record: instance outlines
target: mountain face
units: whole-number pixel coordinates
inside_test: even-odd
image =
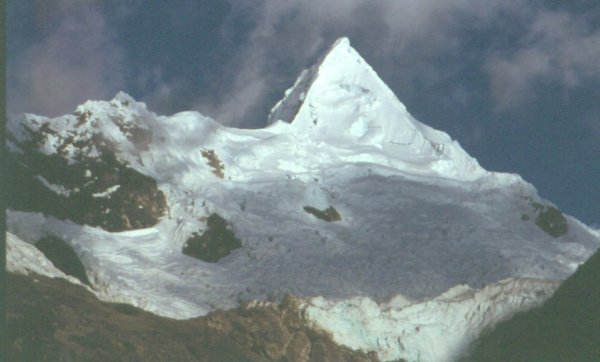
[[[368,162],[388,166],[415,174],[465,180],[472,180],[484,176],[486,172],[454,141],[445,133],[435,130],[415,120],[387,86],[351,46],[347,38],[342,38],[336,42],[321,62],[304,72],[294,86],[286,92],[286,97],[273,108],[268,119],[272,123],[279,121],[291,123],[295,133],[300,134],[311,143],[322,144],[338,148],[337,154],[346,162]]]
[[[155,180],[129,167],[130,157],[137,158],[137,153],[144,150],[152,135],[146,125],[136,120],[144,118],[147,114],[123,111],[129,99],[117,97],[105,110],[91,118],[93,105],[81,107],[71,116],[60,117],[50,120],[32,115],[28,115],[12,122],[8,142],[13,152],[7,157],[11,189],[7,194],[8,207],[30,211],[40,211],[62,219],[69,219],[80,224],[99,226],[110,231],[120,231],[153,226],[165,212],[166,202],[164,195],[158,188]]]
[[[30,247],[51,237],[72,248],[85,269],[92,293],[104,301],[127,303],[162,316],[186,320],[255,300],[281,301],[285,295],[294,295],[307,325],[330,333],[334,341],[353,349],[376,353],[381,360],[450,361],[460,357],[481,331],[516,312],[542,303],[600,244],[600,235],[537,196],[535,188],[516,175],[486,171],[446,134],[417,121],[345,38],[338,40],[319,62],[305,72],[270,113],[268,127],[257,130],[230,129],[194,111],[159,117],[122,92],[111,101],[87,101],[74,114],[52,119],[28,114],[9,122],[9,149],[20,180],[13,183],[15,199],[8,214],[8,228],[17,240],[9,253],[9,270],[21,273],[35,272],[54,277],[65,274],[42,267],[47,258]],[[38,193],[45,195],[42,203],[31,202]]]

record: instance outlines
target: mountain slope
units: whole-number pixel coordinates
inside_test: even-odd
[[[525,310],[538,305],[551,295],[558,286],[558,282],[530,279],[508,279],[487,286],[480,290],[474,290],[464,285],[455,287],[435,298],[418,303],[412,303],[398,296],[390,301],[377,303],[369,298],[359,297],[338,301],[327,300],[319,297],[306,301],[303,307],[309,319],[320,329],[330,332],[337,343],[358,350],[377,352],[378,357],[385,361],[405,360],[410,361],[455,361],[464,356],[470,343],[485,329],[510,316],[517,310]]]
[[[433,129],[413,118],[389,88],[366,62],[351,46],[348,38],[340,38],[332,47],[322,60],[301,75],[295,86],[286,92],[286,97],[273,108],[269,117],[270,122],[280,121],[289,122],[296,133],[309,138],[310,142],[334,145],[346,152],[344,159],[349,162],[382,160],[384,164],[419,174],[432,174],[443,177],[471,180],[485,175],[485,170],[445,133]]]
[[[599,235],[539,197],[534,187],[515,175],[486,171],[450,137],[415,120],[346,39],[339,40],[317,65],[304,73],[271,114],[269,127],[258,130],[229,129],[194,111],[159,117],[122,92],[111,101],[88,101],[73,114],[52,119],[30,115],[9,121],[9,148],[39,188],[59,196],[86,190],[90,210],[98,210],[98,216],[118,214],[119,225],[77,219],[77,204],[66,214],[54,210],[16,207],[8,213],[8,230],[31,245],[47,237],[56,237],[72,248],[81,260],[95,294],[103,300],[128,303],[163,316],[186,319],[237,306],[252,299],[279,301],[289,293],[310,302],[320,296],[330,303],[364,298],[385,307],[387,301],[398,298],[421,307],[460,284],[479,289],[509,278],[541,280],[538,286],[523,290],[528,307],[538,304],[548,296],[549,290],[529,299],[529,291],[567,277],[600,245]],[[492,295],[473,292],[481,297],[463,308],[448,308],[449,321],[462,321],[473,312],[482,329],[525,305],[509,304],[491,319],[484,313]],[[57,160],[82,178],[83,186],[61,178],[47,179],[48,172],[30,161],[27,155]],[[107,173],[106,180],[94,170],[97,157],[109,154],[117,173]],[[143,197],[135,197],[136,188],[125,182],[133,178],[144,180]],[[15,192],[30,194],[27,183],[15,184]],[[446,347],[459,349],[467,340],[456,340]],[[391,345],[378,350],[382,355],[396,348]],[[368,334],[364,341],[373,341],[380,337]],[[425,347],[407,338],[417,350]],[[422,321],[416,318],[411,325],[418,326]]]
[[[244,361],[262,362],[273,361],[377,361],[377,359],[335,344],[327,334],[307,327],[299,318],[293,303],[278,305],[248,306],[229,311],[215,312],[204,318],[181,321],[160,317],[125,304],[117,304],[98,301],[90,292],[60,279],[52,279],[41,276],[22,276],[8,274],[8,303],[5,360],[10,361]]]

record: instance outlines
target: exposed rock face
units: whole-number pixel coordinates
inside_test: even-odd
[[[214,175],[222,180],[224,177],[224,166],[215,151],[211,149],[208,150],[202,150],[201,155],[207,160],[208,164],[211,168]]]
[[[209,262],[216,262],[231,253],[231,251],[241,247],[241,242],[235,235],[231,229],[231,225],[226,220],[216,213],[212,213],[207,220],[207,230],[201,234],[197,233],[193,233],[191,237],[186,242],[183,248],[182,252],[187,255]]]
[[[137,150],[143,150],[151,139],[150,130],[116,117],[110,117],[103,122],[111,124],[113,128],[97,125],[100,121],[89,111],[78,110],[77,116],[66,116],[54,119],[32,116],[27,116],[11,126],[8,138],[11,151],[7,158],[8,180],[8,206],[16,210],[41,212],[62,219],[69,219],[77,223],[101,227],[109,231],[120,231],[153,226],[165,212],[167,205],[164,194],[158,189],[156,181],[129,167],[126,160],[120,159],[115,151],[119,149],[118,141],[104,133],[108,128]]]
[[[57,156],[47,156],[37,153],[29,157],[9,156],[9,168],[11,172],[9,181],[8,206],[16,210],[40,212],[62,219],[69,219],[77,223],[101,227],[109,231],[120,231],[148,227],[154,225],[165,212],[167,205],[164,194],[159,190],[154,180],[116,161],[113,155],[108,154],[102,158],[87,161],[86,163],[69,165],[66,161]],[[66,191],[61,194],[47,188],[47,184],[62,188]],[[90,170],[92,175],[90,180],[86,180],[86,170]]]
[[[537,225],[551,236],[556,238],[561,236],[567,233],[568,229],[568,224],[565,218],[561,212],[556,208],[551,206],[536,204],[534,204],[538,213],[535,221]]]
[[[84,289],[60,279],[51,279],[40,276],[19,276],[8,273],[7,344],[7,360],[50,361],[132,361],[136,360],[173,361],[377,361],[377,358],[336,345],[327,334],[305,327],[293,299],[288,298],[279,306],[269,304],[242,307],[231,311],[219,311],[202,318],[182,321],[159,317],[124,304],[114,304],[101,302]]]
[[[527,199],[533,215],[535,216],[535,223],[538,227],[549,235],[555,238],[565,235],[568,231],[568,222],[560,210],[553,206],[536,202],[531,199]],[[521,218],[524,222],[532,219],[532,216],[528,213],[524,213]]]
[[[329,222],[340,221],[341,217],[337,210],[333,206],[329,206],[326,210],[320,210],[316,208],[309,206],[304,206],[304,211],[315,216],[320,219]]]
[[[49,235],[39,240],[34,246],[43,253],[47,259],[51,261],[54,266],[61,271],[78,279],[85,284],[90,285],[84,266],[72,248],[62,240],[55,236]]]

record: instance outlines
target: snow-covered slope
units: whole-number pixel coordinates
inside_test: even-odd
[[[73,247],[85,266],[96,294],[103,299],[131,303],[158,314],[176,318],[192,318],[220,308],[231,308],[248,299],[279,299],[287,293],[308,298],[321,296],[332,303],[355,297],[381,301],[401,294],[411,303],[435,297],[460,284],[479,289],[507,278],[564,279],[600,245],[599,235],[538,197],[535,188],[516,175],[487,172],[450,137],[415,120],[364,60],[351,48],[347,39],[340,39],[319,63],[307,70],[271,113],[269,127],[257,130],[227,128],[196,112],[185,112],[166,117],[149,112],[145,105],[120,92],[111,102],[89,101],[77,109],[77,114],[50,119],[29,114],[9,123],[11,151],[21,153],[20,142],[35,134],[41,154],[62,155],[72,163],[83,162],[79,156],[93,157],[98,138],[115,153],[119,161],[156,181],[167,200],[168,210],[153,228],[112,232],[31,212],[9,211],[8,230],[32,245],[44,235],[56,235]],[[184,255],[181,250],[193,234],[207,230],[207,217],[215,212],[228,221],[242,246],[213,264]],[[467,307],[445,308],[448,320],[479,321],[489,315],[467,303]],[[377,332],[365,326],[355,329],[369,341],[377,340]],[[404,336],[405,351],[429,348]],[[342,220],[326,222],[321,215],[332,207]],[[522,304],[510,302],[501,307],[503,317]],[[68,186],[45,184],[53,193],[69,192]],[[118,184],[96,194],[98,198],[110,198]],[[317,322],[329,329],[328,319],[314,313]],[[377,348],[386,357],[400,347],[390,344],[389,350]],[[421,305],[438,305],[438,298]],[[365,341],[359,348],[375,348]],[[412,358],[421,354],[407,353]]]
[[[72,283],[79,285],[90,290],[87,286],[81,283],[77,278],[67,275],[57,268],[46,258],[42,252],[32,245],[23,241],[11,233],[6,233],[6,271],[12,273],[25,275],[36,274],[52,278],[62,278],[67,280]]]
[[[388,302],[379,304],[369,298],[358,297],[340,301],[330,301],[320,297],[306,301],[302,306],[309,320],[317,326],[331,333],[335,341],[350,348],[377,352],[379,358],[384,361],[395,361],[400,360],[429,362],[456,361],[465,356],[470,343],[474,341],[484,329],[491,327],[499,321],[509,317],[517,311],[522,311],[539,305],[553,294],[558,286],[559,282],[531,279],[506,279],[476,291],[466,286],[458,286],[435,298],[418,303],[411,303],[399,296]]]
[[[270,115],[270,122],[282,121],[291,123],[295,133],[307,138],[310,143],[333,145],[342,150],[343,160],[349,162],[375,162],[414,173],[469,180],[484,176],[485,170],[445,133],[435,130],[413,118],[402,104],[376,73],[351,46],[347,38],[340,38],[320,62],[304,72],[294,86],[286,92],[286,97],[273,108]]]

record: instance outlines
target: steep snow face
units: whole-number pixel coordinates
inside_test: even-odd
[[[458,286],[433,299],[417,303],[408,302],[400,295],[388,302],[378,304],[369,298],[358,297],[340,301],[333,301],[320,297],[304,301],[302,305],[308,320],[318,327],[330,332],[337,343],[368,352],[374,351],[382,361],[395,361],[400,360],[426,362],[450,362],[459,360],[466,355],[469,344],[475,340],[484,329],[492,327],[499,321],[509,317],[517,311],[523,311],[542,304],[558,288],[559,282],[531,279],[508,279],[490,285],[480,290],[474,290],[466,286]]]
[[[292,128],[296,134],[318,144],[323,143],[354,150],[359,147],[386,160],[389,165],[396,168],[410,170],[410,172],[464,180],[471,180],[485,175],[485,170],[445,133],[431,128],[419,122],[410,115],[405,107],[375,72],[351,46],[348,38],[341,38],[333,46],[320,63],[303,72],[294,86],[286,92],[286,97],[274,107],[270,115],[270,122],[279,120],[292,123]],[[357,154],[351,151],[343,158],[347,161],[365,161],[364,152]]]

